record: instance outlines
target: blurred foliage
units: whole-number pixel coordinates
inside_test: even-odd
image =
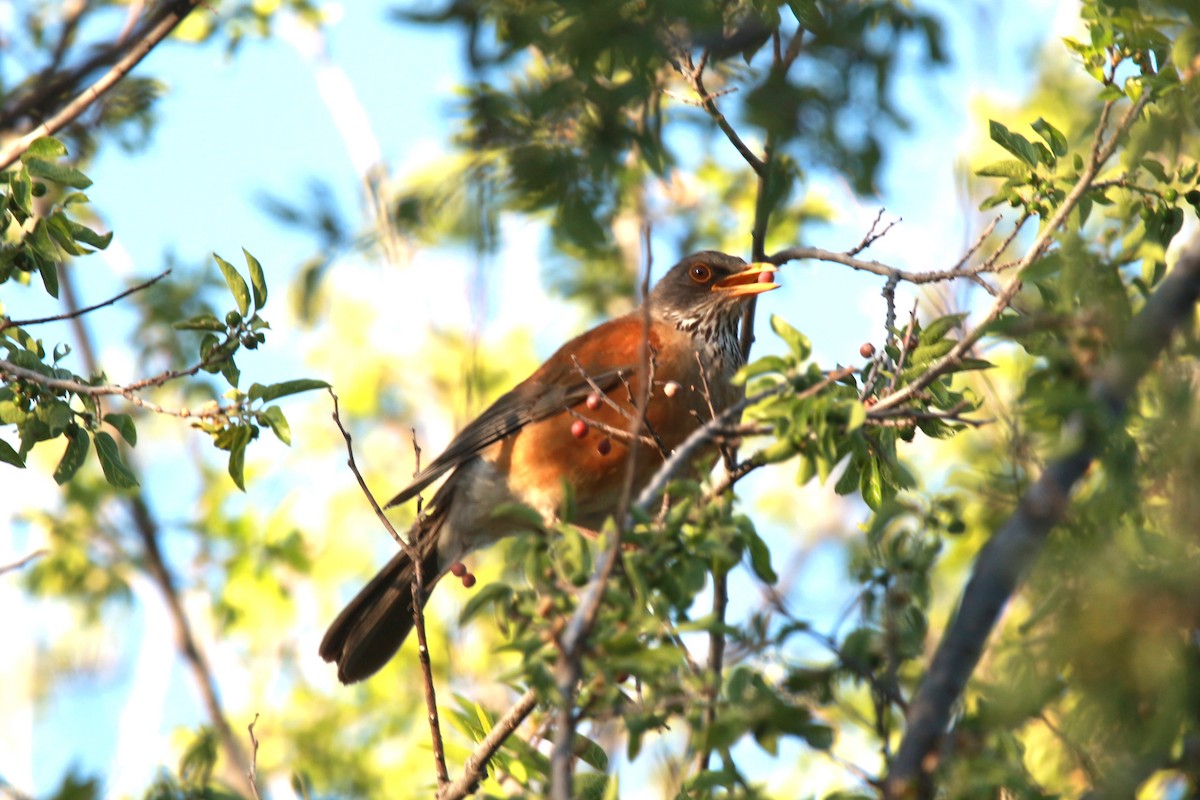
[[[741,468],[782,470],[860,500],[866,521],[845,547],[853,599],[830,627],[788,603],[788,543],[766,535],[733,496],[694,479],[673,481],[661,514],[638,513],[604,592],[576,697],[576,797],[613,798],[631,790],[623,760],[660,765],[663,797],[780,797],[767,765],[799,756],[838,776],[826,798],[873,797],[903,729],[904,714],[958,591],[962,570],[1050,459],[1072,445],[1064,419],[1094,409],[1088,391],[1200,210],[1200,10],[1185,0],[1084,0],[1085,35],[1062,42],[1070,66],[1046,67],[1027,107],[995,114],[970,185],[974,200],[1016,226],[1043,227],[1068,203],[1073,207],[1051,250],[1026,268],[1017,300],[988,330],[988,360],[969,353],[926,384],[921,377],[972,330],[969,312],[889,321],[884,343],[863,348],[863,364],[835,371],[815,361],[807,335],[775,316],[773,353],[749,363],[737,379],[756,400],[745,413]],[[829,210],[807,190],[813,169],[841,173],[858,193],[872,193],[907,121],[895,98],[894,76],[913,61],[930,68],[944,61],[941,22],[920,6],[896,1],[456,1],[397,10],[403,24],[448,26],[461,33],[472,77],[460,90],[451,152],[404,179],[378,179],[388,223],[346,214],[318,182],[305,199],[265,197],[265,210],[316,243],[290,291],[306,323],[338,320],[314,357],[353,375],[341,387],[358,413],[382,418],[358,443],[394,482],[408,450],[409,403],[468,415],[511,383],[528,339],[482,344],[472,335],[443,330],[401,361],[374,341],[360,308],[339,317],[335,267],[351,255],[386,261],[384,240],[399,232],[414,246],[464,247],[483,262],[500,247],[500,222],[510,214],[544,223],[551,286],[601,314],[631,297],[644,227],[688,250],[715,246],[756,256],[797,243]],[[36,594],[67,599],[95,626],[143,575],[190,599],[208,647],[221,650],[235,734],[261,709],[259,775],[288,779],[296,796],[429,796],[433,780],[412,642],[393,666],[355,688],[316,686],[310,630],[337,602],[311,593],[368,568],[345,531],[374,524],[357,495],[283,472],[276,462],[247,467],[247,446],[265,428],[289,444],[292,426],[274,401],[325,383],[306,379],[244,385],[235,358],[266,343],[264,269],[246,251],[243,267],[216,257],[217,270],[185,269],[133,296],[136,362],[163,372],[190,363],[184,416],[210,436],[231,479],[295,482],[280,507],[264,510],[229,492],[229,478],[138,409],[112,413],[68,386],[103,381],[5,316],[5,359],[41,377],[3,379],[0,420],[20,448],[0,442],[0,461],[50,470],[63,486],[60,506],[24,515],[51,545],[23,574]],[[1200,603],[1195,520],[1200,511],[1194,329],[1152,371],[1126,421],[1107,432],[1106,447],[971,683],[936,775],[946,797],[1173,797],[1200,793]],[[469,595],[446,585],[430,605],[430,636],[452,773],[527,687],[538,691],[538,707],[492,759],[480,796],[545,796],[549,779],[559,639],[614,530],[589,538],[563,520],[551,533],[515,537]],[[106,142],[137,148],[152,134],[161,82],[129,77],[58,140],[40,139],[3,178],[0,282],[34,282],[56,296],[61,264],[108,245],[86,204],[86,163]],[[110,3],[84,4],[73,21],[49,3],[21,12],[26,72],[0,86],[0,128],[7,136],[59,106],[112,61],[116,49],[87,50],[73,31]],[[146,797],[247,796],[235,752],[210,718],[145,792]],[[251,38],[272,36],[279,12],[319,24],[322,11],[306,3],[253,3],[202,11],[177,32],[182,41],[221,40],[233,54]],[[1092,162],[1095,130],[1144,97],[1149,101],[1111,165],[1073,195]],[[733,576],[759,593],[742,619],[711,608],[713,587]],[[131,447],[139,437],[171,449],[163,479],[122,454],[113,430]],[[172,492],[188,481],[187,501],[162,502],[158,528],[136,518],[156,509],[131,492]],[[344,441],[297,442],[315,475]],[[97,797],[99,783],[69,774],[54,797]],[[161,536],[175,583],[155,575],[147,531]],[[920,380],[921,389],[891,417],[870,409]],[[702,652],[712,636],[726,642],[725,667],[715,677]],[[740,157],[713,111],[717,108],[754,158]],[[999,242],[989,241],[965,263],[983,266]]]

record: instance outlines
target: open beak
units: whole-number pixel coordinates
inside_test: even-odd
[[[726,277],[713,284],[711,290],[715,292],[720,292],[728,296],[754,295],[777,288],[781,285],[773,281],[773,275],[778,269],[775,265],[767,263],[752,263],[743,270]]]

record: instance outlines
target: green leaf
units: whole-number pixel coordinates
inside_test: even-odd
[[[271,429],[278,439],[284,443],[290,446],[291,442],[291,436],[290,427],[281,409],[277,406],[272,406],[264,410],[263,415]]]
[[[245,451],[252,435],[252,428],[248,425],[238,425],[230,430],[228,472],[239,489],[245,492],[244,479],[244,469]]]
[[[573,752],[585,763],[602,772],[606,770],[608,765],[608,758],[604,749],[594,741],[580,734],[576,733],[573,740]]]
[[[260,263],[253,255],[243,248],[243,252],[246,260],[250,276],[255,309],[260,310],[266,305],[268,293],[265,276]]]
[[[871,457],[864,466],[860,478],[860,490],[864,501],[872,511],[877,511],[883,502],[883,480],[878,461]]]
[[[959,326],[969,314],[963,313],[943,316],[932,321],[922,328],[920,332],[920,339],[922,343],[931,344],[942,339],[954,328]]]
[[[1021,135],[1010,131],[1006,126],[992,119],[989,123],[990,138],[1006,150],[1019,158],[1031,167],[1036,167],[1039,162],[1038,154],[1031,142]]]
[[[212,254],[222,272],[228,286],[241,314],[245,317],[248,313],[250,304],[250,294],[249,289],[244,279],[233,266],[216,254]]]
[[[788,5],[801,25],[809,31],[818,31],[824,28],[824,20],[816,0],[789,0]]]
[[[778,577],[771,564],[770,550],[761,537],[754,531],[747,531],[747,548],[749,552],[751,566],[756,576],[766,584],[773,585],[778,581]]]
[[[224,332],[227,326],[221,321],[211,314],[206,313],[191,318],[187,320],[174,322],[171,327],[178,330],[188,330],[207,331]]]
[[[67,431],[68,445],[53,475],[54,479],[58,485],[62,485],[69,481],[83,463],[90,448],[90,438],[87,431],[79,426],[75,426]]]
[[[126,442],[131,446],[136,446],[137,442],[137,432],[133,419],[129,414],[119,413],[109,413],[104,416],[103,420],[118,430]]]
[[[1057,129],[1043,118],[1039,117],[1032,125],[1033,129],[1045,140],[1056,157],[1063,157],[1068,151],[1068,144],[1065,136]]]
[[[1021,161],[1014,159],[1003,159],[985,166],[975,171],[978,176],[1028,179],[1032,173],[1031,169]]]
[[[848,433],[856,430],[862,426],[866,419],[866,406],[857,400],[852,400],[846,404],[848,408],[849,416],[846,429]]]
[[[116,488],[133,488],[139,485],[137,479],[122,459],[116,442],[107,432],[101,431],[94,435],[96,451],[106,480]]]
[[[16,450],[4,440],[0,438],[0,462],[6,463],[21,468],[25,467],[24,460]]]
[[[264,402],[269,402],[285,396],[315,389],[326,388],[330,386],[327,382],[315,379],[295,379],[265,386],[257,383],[251,385],[248,392],[249,399],[252,401],[260,399]]]
[[[808,338],[803,334],[777,315],[771,314],[770,323],[773,330],[788,346],[799,361],[805,361],[811,353],[811,344]]]
[[[102,235],[83,225],[68,219],[68,223],[73,236],[76,241],[86,244],[99,250],[106,249],[113,237],[112,231]]]
[[[1169,182],[1165,169],[1160,162],[1147,158],[1141,160],[1141,166],[1149,172],[1160,182],[1165,183]]]
[[[38,261],[39,273],[42,279],[45,290],[52,297],[57,299],[59,295],[59,286],[56,263],[52,261],[39,259]]]
[[[64,185],[79,189],[86,189],[93,183],[83,172],[75,168],[54,163],[35,157],[29,157],[27,152],[22,160],[31,176],[43,178]]]
[[[513,591],[510,586],[497,582],[488,584],[476,592],[465,605],[459,615],[460,622],[465,623],[475,616],[486,607],[508,601]]]
[[[67,154],[67,149],[62,143],[51,137],[44,136],[34,140],[22,156],[22,160],[33,158],[54,160]]]

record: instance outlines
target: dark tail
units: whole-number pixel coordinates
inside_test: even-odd
[[[411,558],[402,550],[364,587],[331,624],[320,645],[319,652],[324,661],[338,663],[338,679],[345,684],[360,681],[372,675],[384,666],[398,650],[414,625],[412,602],[415,572]],[[414,538],[423,552],[422,573],[427,597],[440,575],[437,553],[435,527]]]

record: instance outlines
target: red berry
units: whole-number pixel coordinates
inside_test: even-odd
[[[873,344],[869,343],[864,343],[860,348],[859,352],[861,357],[866,358],[871,358],[875,353],[875,348]]]
[[[766,283],[773,283],[775,273],[768,271],[763,271],[758,274],[757,278],[757,282]]]
[[[612,449],[612,444],[610,439],[606,437],[606,438],[600,441],[597,446],[597,452],[602,456],[608,455]]]
[[[571,433],[575,438],[582,439],[587,435],[589,428],[585,421],[577,419],[571,424]]]
[[[466,588],[471,588],[475,585],[476,581],[476,577],[471,573],[467,573],[461,577],[462,585]]]
[[[593,392],[587,396],[585,403],[588,409],[594,411],[598,409],[601,403],[601,399],[598,393]]]
[[[457,561],[451,565],[450,572],[456,577],[462,577],[467,571],[465,566],[461,561]]]

